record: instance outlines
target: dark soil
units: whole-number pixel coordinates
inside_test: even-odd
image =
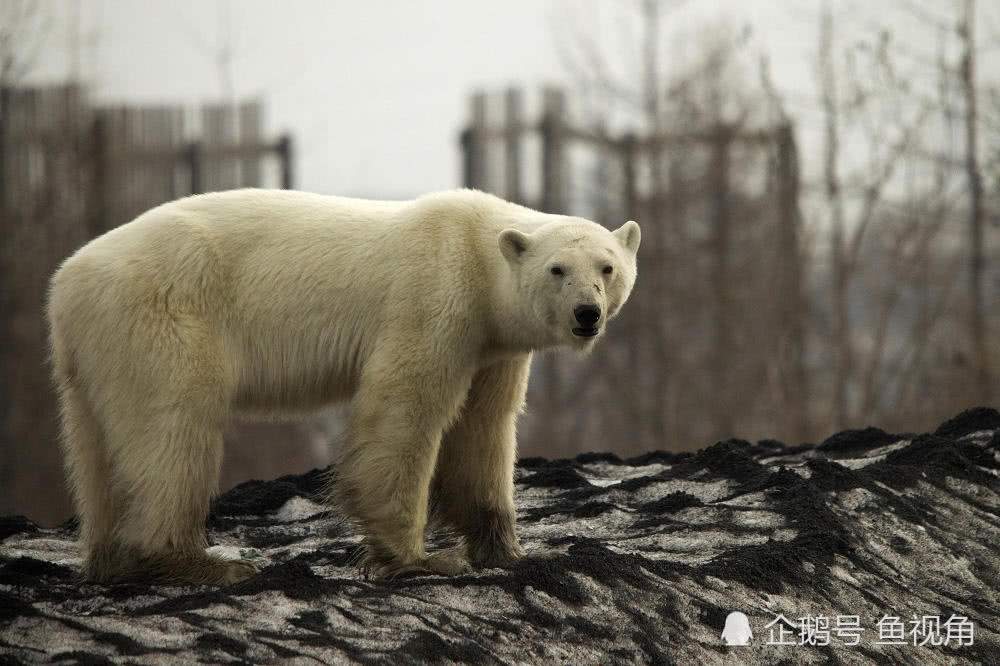
[[[652,452],[627,459],[608,453],[588,453],[566,460],[522,459],[518,467],[519,531],[528,556],[501,568],[485,569],[450,578],[417,574],[386,583],[365,580],[357,571],[358,539],[334,509],[278,519],[273,515],[295,497],[321,504],[328,475],[325,470],[242,484],[216,499],[208,525],[213,543],[259,550],[260,574],[229,588],[83,584],[69,555],[75,523],[46,531],[20,515],[0,519],[0,660],[73,663],[150,662],[162,657],[188,663],[309,661],[371,663],[699,663],[746,659],[755,663],[856,663],[858,658],[887,663],[989,663],[1000,651],[1000,596],[995,582],[1000,574],[1000,412],[978,407],[948,420],[931,435],[894,435],[872,427],[839,433],[814,446],[726,439],[695,453]],[[904,652],[868,641],[857,648],[809,646],[740,653],[718,640],[730,610],[746,611],[758,639],[778,611],[792,619],[807,611],[863,615],[870,632],[880,613],[962,613],[977,621],[975,646],[910,647]],[[434,534],[431,544],[449,543],[449,534]]]

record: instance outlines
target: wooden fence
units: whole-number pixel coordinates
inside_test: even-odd
[[[80,87],[70,85],[36,88],[0,88],[0,376],[0,515],[31,506],[31,517],[45,521],[66,515],[68,506],[63,495],[54,401],[47,364],[47,331],[43,310],[49,277],[61,261],[89,239],[130,220],[155,205],[193,193],[212,190],[268,185],[290,188],[293,182],[291,137],[285,136],[271,142],[262,137],[262,110],[259,102],[191,109],[180,107],[93,107]]]
[[[91,128],[94,186],[90,219],[93,232],[97,233],[128,221],[157,203],[196,193],[262,185],[263,158],[277,158],[279,172],[275,186],[292,189],[292,140],[287,134],[272,143],[261,140],[261,116],[259,103],[251,102],[237,106],[205,106],[197,116],[187,109],[170,107],[116,107],[97,110]],[[193,140],[185,124],[198,126],[200,119],[200,134]]]
[[[639,221],[643,229],[639,277],[634,294],[602,349],[583,362],[564,355],[541,357],[533,374],[525,451],[542,455],[568,455],[586,449],[642,450],[683,447],[758,429],[795,440],[808,430],[804,338],[798,164],[793,128],[789,124],[760,128],[718,124],[650,135],[611,132],[600,125],[588,128],[572,122],[564,92],[557,89],[544,90],[535,120],[526,120],[523,91],[512,88],[501,95],[475,94],[470,98],[470,121],[460,136],[464,184],[547,212],[581,214],[614,229],[629,218]],[[579,164],[581,150],[589,155],[589,171],[580,171]],[[525,173],[535,172],[537,185],[532,193]],[[524,148],[533,141],[538,147],[530,157]]]

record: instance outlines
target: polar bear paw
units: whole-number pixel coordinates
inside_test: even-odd
[[[430,572],[447,576],[458,576],[472,571],[471,565],[465,555],[465,549],[462,547],[454,547],[432,553],[425,558],[424,562],[426,567]]]
[[[223,560],[217,568],[217,576],[218,584],[223,585],[231,585],[243,581],[252,577],[258,573],[258,569],[254,564],[247,560]]]
[[[370,552],[366,553],[359,564],[363,576],[369,580],[384,581],[412,575],[427,574],[447,576],[457,576],[471,571],[472,567],[465,556],[464,549],[460,547],[455,547],[431,553],[426,557],[410,562],[393,559],[378,558]]]

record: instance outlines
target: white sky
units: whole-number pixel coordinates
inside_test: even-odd
[[[213,2],[195,1],[84,0],[80,6],[80,69],[92,83],[97,101],[162,103],[189,102],[221,97],[224,88],[213,50],[227,41],[219,25],[229,22],[233,56],[230,72],[236,97],[261,95],[266,104],[266,125],[271,132],[292,131],[299,151],[297,187],[318,192],[391,197],[411,195],[459,185],[457,134],[465,118],[466,98],[472,88],[500,89],[514,83],[529,91],[566,77],[554,42],[568,20],[588,25],[595,20],[617,35],[622,2],[507,0],[497,3],[465,0],[348,2],[323,0]],[[35,70],[34,79],[58,80],[73,69],[72,38],[76,2],[47,0],[42,6],[56,19],[52,37]],[[790,23],[787,13],[768,11],[769,2],[701,2],[683,10],[686,25],[688,16],[766,23],[776,16]],[[777,28],[767,30],[769,44],[778,54],[776,70],[797,69],[803,60],[801,32]]]
[[[464,122],[468,93],[476,87],[497,90],[514,83],[530,91],[567,77],[557,46],[572,26],[596,30],[625,76],[641,76],[635,66],[639,44],[631,44],[626,17],[639,0],[439,0],[429,1],[239,0],[42,0],[42,7],[56,19],[32,78],[58,81],[75,68],[73,54],[78,52],[79,67],[100,102],[194,103],[222,96],[225,85],[213,58],[217,45],[226,43],[227,25],[233,56],[229,72],[235,97],[260,96],[265,102],[268,132],[292,131],[298,148],[297,187],[318,192],[380,197],[403,197],[459,185],[458,131]],[[769,57],[774,81],[798,117],[807,145],[818,126],[816,112],[802,101],[815,97],[816,19],[819,1],[690,0],[672,14],[663,36],[663,63],[695,54],[706,29],[723,23],[737,30],[746,23],[753,27],[752,49]],[[878,5],[842,0],[834,3],[841,15],[879,14]],[[72,47],[74,34],[83,34],[80,48]],[[906,38],[906,26],[893,24]]]

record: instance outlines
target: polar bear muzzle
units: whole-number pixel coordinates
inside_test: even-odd
[[[574,316],[576,321],[581,325],[572,329],[573,334],[579,337],[592,337],[597,335],[600,331],[598,323],[601,317],[601,312],[600,307],[594,304],[581,304],[574,307]]]

